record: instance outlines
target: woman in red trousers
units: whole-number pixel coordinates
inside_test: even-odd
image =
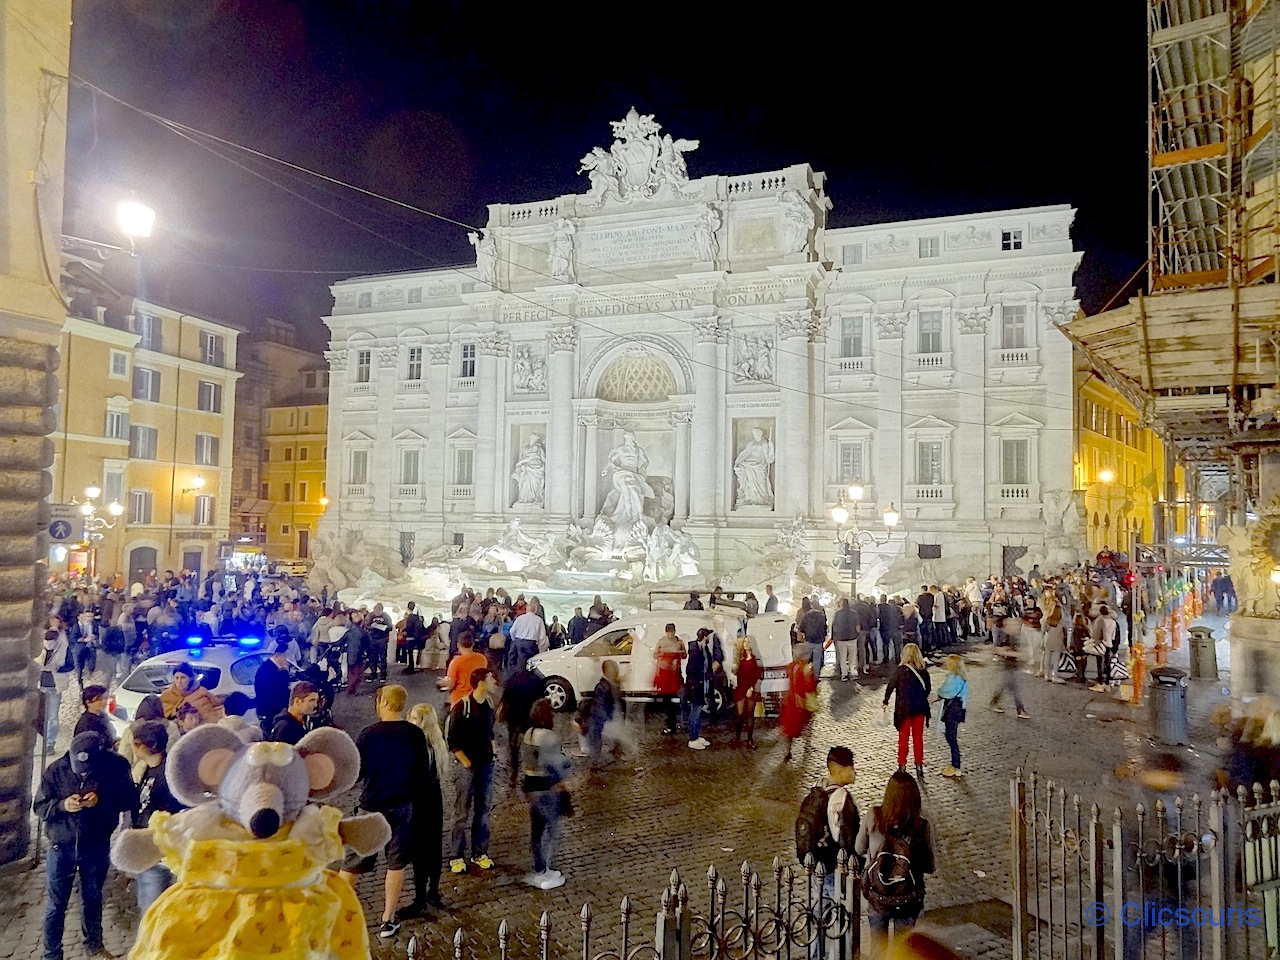
[[[793,648],[793,659],[788,668],[789,685],[781,707],[780,726],[787,743],[787,750],[783,758],[786,762],[792,759],[792,744],[804,731],[817,705],[817,680],[806,645],[797,644]]]
[[[891,696],[896,694],[893,721],[898,731],[898,770],[905,773],[909,739],[913,748],[917,779],[923,779],[923,751],[924,729],[928,722],[930,713],[929,700],[932,684],[918,644],[910,643],[904,646],[900,663],[886,688],[883,703],[886,711]]]

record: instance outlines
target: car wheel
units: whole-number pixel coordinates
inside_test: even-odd
[[[543,689],[543,695],[550,703],[553,709],[558,712],[567,711],[573,709],[574,703],[574,694],[568,683],[560,677],[554,677],[545,682]]]

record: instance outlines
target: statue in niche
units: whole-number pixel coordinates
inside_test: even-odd
[[[534,434],[529,439],[511,474],[517,485],[516,504],[536,505],[541,506],[544,501],[546,458],[542,435]]]
[[[775,459],[775,449],[773,441],[766,437],[763,428],[752,428],[752,439],[743,448],[735,460],[734,471],[737,481],[736,507],[747,506],[761,506],[772,509],[774,505],[774,493],[770,479],[770,471]]]
[[[773,346],[769,338],[764,336],[755,337],[745,336],[739,341],[735,375],[736,382],[770,382],[773,378]]]
[[[620,554],[633,541],[642,543],[649,532],[645,512],[645,500],[656,496],[647,478],[649,459],[631,431],[624,431],[621,442],[608,453],[602,477],[613,468],[612,487],[599,514],[599,519],[606,521],[612,531],[611,541],[614,554]]]
[[[476,255],[476,267],[478,279],[485,284],[494,285],[496,278],[497,255],[495,241],[486,231],[468,233],[468,240],[475,249]]]
[[[779,194],[778,198],[783,208],[785,223],[784,247],[786,252],[796,252],[803,251],[815,222],[814,211],[798,191],[788,190]]]
[[[711,262],[717,259],[719,252],[719,243],[717,234],[722,222],[720,214],[710,203],[699,204],[699,214],[693,225],[693,242],[696,262]]]
[[[577,228],[568,218],[560,218],[553,226],[548,262],[548,271],[553,279],[565,283],[575,283],[574,270],[574,236]]]
[[[542,358],[533,354],[532,348],[526,345],[521,345],[516,348],[513,364],[513,384],[516,391],[540,393],[546,391],[546,364]]]

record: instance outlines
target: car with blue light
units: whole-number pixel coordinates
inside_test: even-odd
[[[180,648],[148,658],[137,665],[116,689],[108,705],[108,713],[117,734],[121,735],[135,717],[139,704],[148,695],[159,695],[171,685],[175,668],[182,664],[190,664],[203,687],[220,698],[239,691],[254,700],[254,679],[258,669],[272,654],[261,636],[221,636],[213,638],[190,636]],[[251,711],[246,715],[251,723],[257,714]],[[297,668],[291,663],[291,671]]]

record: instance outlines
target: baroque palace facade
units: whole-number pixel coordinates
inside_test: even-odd
[[[494,544],[517,518],[523,537],[559,536],[571,528],[614,556],[664,523],[697,546],[704,574],[734,568],[741,545],[771,542],[782,521],[805,516],[814,555],[828,560],[833,552],[831,509],[853,479],[865,487],[858,518],[873,527],[891,501],[904,520],[891,542],[863,552],[864,588],[921,544],[942,546],[933,572],[986,574],[1019,557],[1051,558],[1073,488],[1072,347],[1055,327],[1076,313],[1070,207],[1056,206],[828,230],[825,176],[803,164],[765,173],[688,179],[684,156],[698,143],[659,135],[659,125],[634,111],[613,126],[615,142],[582,158],[590,190],[541,202],[491,205],[486,229],[471,236],[476,266],[354,278],[332,286],[327,491],[331,501],[323,528],[362,531],[366,538],[409,559],[441,543]]]

